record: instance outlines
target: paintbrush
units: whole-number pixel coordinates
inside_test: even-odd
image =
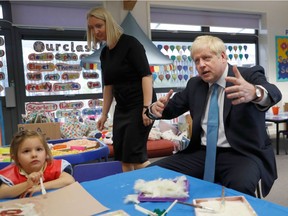
[[[138,209],[138,211],[143,213],[144,214],[151,216],[157,216],[157,214],[156,213],[149,210],[140,206],[141,205],[135,204],[134,206],[137,211]]]
[[[42,195],[45,195],[46,194],[46,190],[43,182],[43,178],[41,176],[40,179],[40,183]]]
[[[197,204],[189,203],[178,201],[179,204],[187,205],[195,208],[198,208],[206,210],[213,212],[215,212],[215,210],[209,207],[207,207]]]
[[[167,209],[167,210],[164,211],[166,212],[162,213],[162,215],[160,216],[165,216],[174,206],[178,201],[177,199],[175,200],[174,201]]]

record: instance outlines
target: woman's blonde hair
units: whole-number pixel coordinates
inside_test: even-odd
[[[105,9],[105,8],[98,7],[96,8],[92,8],[87,14],[87,21],[89,17],[94,17],[96,18],[104,21],[105,22],[106,34],[107,37],[106,42],[108,47],[114,46],[118,41],[120,37],[123,33],[123,29],[114,19],[110,13],[110,12]],[[96,48],[97,46],[101,41],[97,40],[98,39],[93,36],[93,33],[91,29],[90,29],[87,24],[87,40],[88,46],[91,50],[91,48]]]
[[[18,167],[20,166],[18,158],[18,151],[20,146],[26,139],[31,138],[35,138],[35,137],[39,139],[41,143],[42,143],[47,155],[46,158],[47,163],[49,163],[52,161],[53,157],[48,145],[45,139],[42,135],[35,131],[28,130],[24,130],[18,132],[14,135],[10,144],[10,151],[11,161],[13,157],[13,159],[15,163]]]
[[[227,59],[226,51],[226,47],[224,43],[220,38],[214,36],[206,35],[202,35],[204,36],[199,36],[196,38],[192,44],[190,51],[191,53],[191,57],[193,60],[193,56],[198,50],[202,50],[203,48],[203,46],[208,47],[215,55],[219,56],[224,52]]]

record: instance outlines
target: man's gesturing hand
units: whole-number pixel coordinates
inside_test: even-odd
[[[162,113],[169,101],[171,96],[172,96],[173,92],[172,88],[166,95],[160,98],[155,102],[151,108],[152,113],[159,118],[162,117]]]
[[[232,104],[235,105],[252,101],[254,98],[255,100],[255,86],[252,84],[246,81],[241,75],[238,69],[237,70],[237,66],[234,65],[233,67],[233,71],[235,75],[235,77],[226,77],[226,82],[229,82],[235,84],[232,86],[224,88],[227,95],[227,98],[232,100]]]

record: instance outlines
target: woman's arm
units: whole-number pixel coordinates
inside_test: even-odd
[[[142,82],[143,98],[143,106],[149,106],[152,102],[153,89],[152,84],[152,75],[147,75],[149,76],[145,76],[142,78]]]
[[[97,129],[101,131],[102,130],[104,129],[104,124],[106,121],[108,117],[108,113],[110,109],[111,104],[113,99],[113,93],[112,95],[113,86],[111,85],[105,85],[103,91],[103,101],[102,114],[100,118],[97,123]]]
[[[148,107],[152,102],[153,89],[152,82],[152,75],[147,75],[149,76],[145,76],[142,78],[142,82],[143,100],[143,113],[142,111],[143,124],[146,126],[150,125],[150,124],[154,122],[149,118],[147,116],[145,113]]]

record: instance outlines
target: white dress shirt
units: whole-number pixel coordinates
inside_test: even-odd
[[[219,123],[218,138],[217,147],[231,147],[231,146],[228,142],[226,137],[225,132],[223,117],[224,107],[225,92],[226,82],[225,77],[227,77],[228,71],[228,64],[224,72],[220,78],[216,83],[219,85],[218,91],[218,95],[219,115]],[[206,138],[207,134],[207,130],[208,110],[210,102],[211,86],[213,84],[209,84],[209,90],[207,98],[205,114],[202,118],[201,123],[202,127],[201,142],[202,145],[206,146],[207,140]],[[261,101],[257,102],[254,102],[258,109],[261,110],[264,108],[256,105],[258,104],[262,106],[268,106],[270,103],[270,99],[269,99],[267,90],[264,87],[260,86],[264,91],[264,95]]]

